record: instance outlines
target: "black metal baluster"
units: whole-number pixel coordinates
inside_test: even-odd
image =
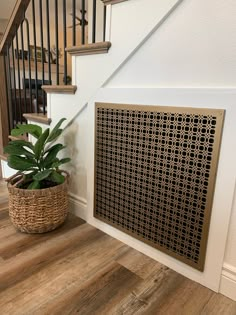
[[[19,100],[18,105],[19,103],[19,115],[20,123],[22,123],[22,111],[21,94],[21,88],[20,71],[20,61],[19,56],[20,58],[19,50],[18,37],[18,33],[17,29],[15,34],[16,44],[16,48],[17,64],[17,70],[18,84],[18,88]]]
[[[22,60],[23,80],[23,87],[24,103],[24,113],[28,112],[27,111],[26,100],[26,94],[25,77],[25,67],[24,50],[24,39],[23,28],[23,24],[24,20],[23,20],[20,26],[21,43],[21,52]],[[18,53],[18,57],[19,59],[19,55]]]
[[[17,103],[16,86],[16,81],[15,66],[15,62],[14,49],[15,51],[14,47],[14,43],[13,40],[11,45],[12,61],[13,77],[13,85],[14,101],[14,116],[13,114],[14,120],[14,126],[16,126],[17,122],[17,117],[18,113],[17,108]],[[10,56],[10,53],[9,54]]]
[[[4,61],[4,66],[5,82],[5,88],[7,92],[7,104],[8,120],[9,133],[10,135],[11,125],[11,117],[10,110],[9,93],[9,82],[8,78],[10,74],[8,74],[6,64],[7,66],[6,56],[5,52],[3,55]]]
[[[82,14],[81,19],[81,44],[84,45],[85,43],[85,24],[86,26],[85,17],[85,0],[80,0],[82,1],[81,6],[81,16]]]
[[[30,51],[30,40],[29,27],[29,23],[27,19],[25,17],[24,22],[26,26],[27,43],[28,59],[28,66],[29,82],[29,96],[30,110],[31,114],[33,112],[32,99],[32,87],[31,70],[31,57],[29,53]]]
[[[92,31],[92,43],[95,43],[96,39],[96,0],[93,0],[93,16]]]
[[[73,46],[77,45],[76,44],[76,1],[74,0],[72,0],[72,27],[73,31],[72,29],[73,42]]]
[[[65,49],[67,46],[67,28],[66,11],[66,0],[63,0],[63,31],[64,47],[64,84],[67,85],[67,53]]]
[[[104,5],[104,10],[103,25],[103,39],[104,43],[106,39],[106,16],[107,10],[106,9],[106,5]]]
[[[59,85],[59,59],[58,42],[58,0],[55,0],[55,39],[56,55],[56,84]]]
[[[47,51],[48,55],[48,72],[49,84],[51,84],[51,54],[50,37],[50,26],[49,9],[49,0],[47,0],[46,3],[46,11],[47,27],[47,47],[48,53]]]
[[[10,48],[8,45],[7,50],[7,57],[8,73],[8,77],[9,83],[8,82],[9,91],[9,106],[11,118],[10,127],[12,129],[14,128],[14,124],[13,111],[13,102],[12,87],[11,70],[10,52]],[[15,102],[14,105],[16,103],[16,99],[15,98]]]
[[[41,55],[42,73],[42,85],[44,85],[45,79],[45,72],[44,65],[45,59],[44,42],[43,38],[44,32],[43,25],[43,21],[42,10],[43,12],[42,4],[42,0],[39,0],[39,6],[40,24],[40,28],[41,40],[40,38],[41,46]],[[43,90],[41,90],[42,92],[43,110],[43,112],[44,116],[46,112],[45,107],[46,99],[45,94]]]
[[[34,108],[34,112],[35,110],[38,114],[39,112],[38,95],[38,74],[37,59],[36,42],[36,29],[35,12],[35,2],[36,1],[32,0],[32,9],[33,27],[33,39],[34,45],[33,43],[34,49],[34,56],[31,56],[32,59],[32,57],[34,58],[35,72],[35,100],[33,101],[36,101],[36,108]]]

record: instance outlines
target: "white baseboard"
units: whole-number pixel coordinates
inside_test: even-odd
[[[69,193],[69,202],[70,212],[83,219],[83,220],[87,221],[87,200],[83,198],[77,196],[71,193]]]
[[[220,293],[226,296],[235,301],[236,301],[236,268],[231,265],[225,263],[223,266],[221,281],[220,286]]]

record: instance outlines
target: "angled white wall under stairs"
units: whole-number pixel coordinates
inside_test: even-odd
[[[234,237],[235,215],[231,219],[231,227],[225,261],[223,260],[234,190],[235,176],[235,136],[236,98],[235,85],[231,71],[236,72],[236,47],[235,36],[230,36],[236,29],[235,15],[236,11],[236,1],[212,0],[191,0],[187,1],[149,0],[147,5],[147,0],[129,0],[108,8],[108,18],[110,27],[107,32],[107,40],[111,40],[112,46],[108,54],[73,57],[73,82],[78,88],[75,95],[59,95],[53,94],[48,96],[49,114],[53,125],[62,117],[67,117],[69,121],[73,119],[64,136],[64,140],[68,147],[68,152],[72,157],[70,168],[72,176],[71,191],[71,206],[75,212],[100,229],[130,245],[186,276],[214,290],[219,292],[223,262],[225,268],[233,267],[235,251]],[[209,237],[207,258],[204,274],[160,252],[93,218],[94,160],[94,102],[103,102],[115,103],[220,108],[226,108],[226,117],[218,175]],[[221,292],[235,299],[232,293],[236,286],[232,279],[221,287]],[[225,270],[224,279],[230,277]]]
[[[105,83],[135,52],[147,39],[154,31],[160,27],[169,16],[183,0],[149,0],[148,6],[146,0],[130,0],[112,6],[108,5],[107,20],[107,38],[112,44],[108,54],[88,55],[80,57],[72,57],[72,84],[77,85],[77,90],[75,96],[61,95],[52,94],[48,97],[49,107],[49,117],[55,119],[61,117],[61,113],[65,112],[69,120],[74,118],[75,116],[88,102]]]
[[[83,154],[78,153],[79,169],[73,182],[72,193],[72,203],[75,210],[90,223],[167,265],[188,277],[216,291],[220,289],[224,294],[229,295],[220,285],[225,247],[233,197],[235,172],[235,152],[231,152],[231,144],[236,142],[232,135],[236,133],[234,117],[236,116],[235,107],[236,96],[234,87],[233,74],[236,65],[235,40],[224,35],[232,32],[235,27],[234,16],[236,7],[234,2],[226,3],[221,0],[207,2],[192,0],[190,1],[183,1],[162,25],[145,38],[112,75],[108,77],[104,85],[90,96],[88,103],[83,112],[84,120],[82,116],[78,116],[68,131],[67,138],[74,138],[75,147]],[[109,226],[93,218],[93,188],[94,170],[93,166],[94,152],[94,103],[101,101],[131,104],[163,105],[218,108],[226,108],[226,114],[224,137],[223,156],[220,163],[216,189],[217,189],[213,210],[205,272],[201,273],[163,254]],[[87,73],[92,79],[95,69],[99,69],[91,61],[96,59],[98,63],[109,59],[110,53],[116,49],[115,41],[111,40],[113,46],[108,55],[101,56],[76,57],[75,67],[79,85],[78,94],[83,82],[79,80],[80,68],[83,74],[86,68]],[[114,32],[118,33],[120,21],[117,17],[115,25],[112,15],[111,39]],[[113,7],[113,12],[124,10],[128,16],[126,5],[130,2],[125,2]],[[78,194],[79,187],[87,184],[87,196]],[[125,36],[125,25],[120,36]],[[220,42],[224,40],[224,47],[220,47]],[[219,47],[217,57],[214,51]],[[75,130],[80,130],[77,138]],[[130,24],[132,20],[132,15],[130,11]],[[77,165],[73,164],[73,172]],[[217,7],[217,13],[212,9]],[[230,257],[235,254],[231,251]],[[228,48],[232,46],[232,52]]]

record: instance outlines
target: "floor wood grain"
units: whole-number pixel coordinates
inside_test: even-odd
[[[129,315],[133,314],[154,315],[158,314],[177,315],[236,315],[236,303],[229,299],[185,278],[177,273],[89,225],[77,217],[70,215],[62,227],[50,233],[39,235],[31,235],[20,233],[13,228],[8,217],[6,185],[0,181],[0,314],[9,315],[65,315],[70,314],[93,315]]]

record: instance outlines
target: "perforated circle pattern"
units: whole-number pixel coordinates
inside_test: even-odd
[[[205,248],[200,249],[209,224],[206,214],[209,201],[209,181],[214,149],[217,121],[217,116],[201,114],[139,110],[138,105],[136,110],[97,107],[96,112],[96,155],[95,216],[152,245],[185,262],[200,269],[200,255],[205,256]]]

